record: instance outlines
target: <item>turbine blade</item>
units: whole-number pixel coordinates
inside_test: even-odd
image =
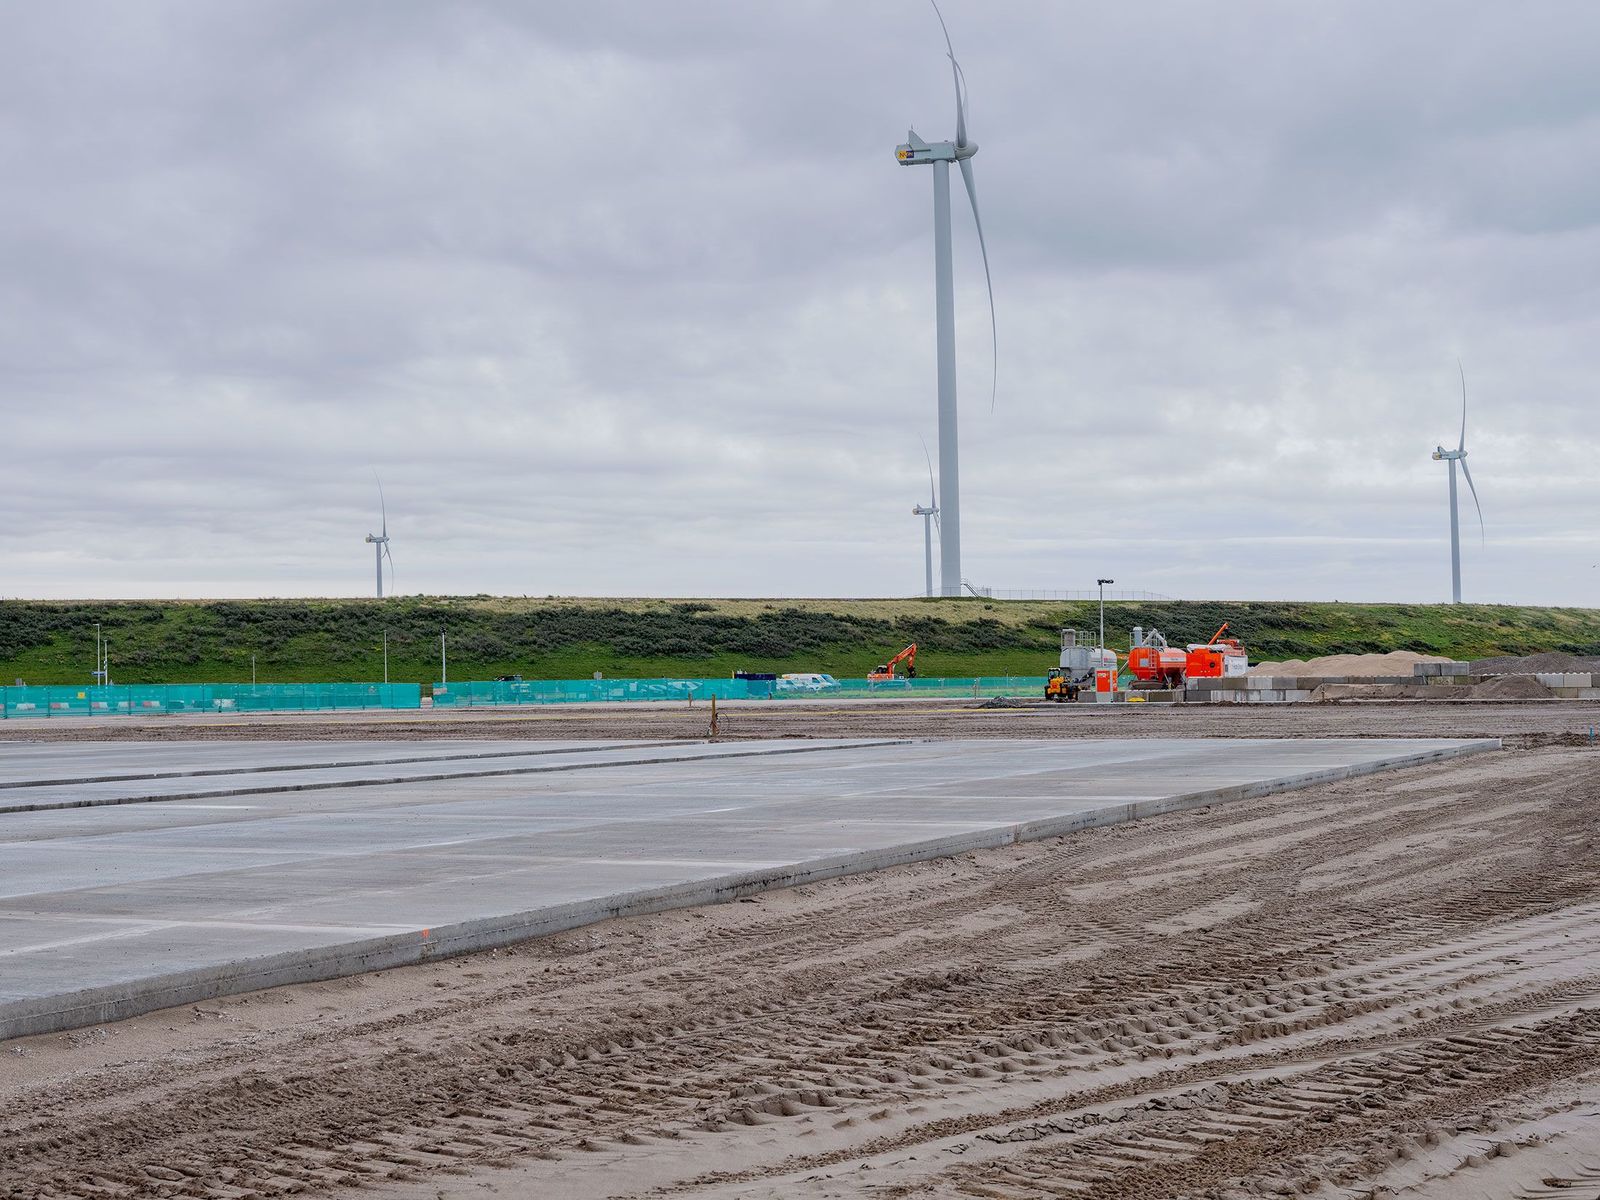
[[[1458,461],[1473,498],[1480,522],[1480,541],[1486,541],[1483,517],[1478,497],[1466,462],[1464,457]]]
[[[947,53],[952,65],[953,82],[956,94],[956,120],[957,124],[956,145],[963,148],[967,145],[964,104],[959,66],[953,52],[953,45],[945,22],[935,0],[930,0],[940,24],[947,44]]]
[[[927,464],[930,487],[930,508],[937,509],[936,494],[936,487],[931,463],[931,459],[925,439],[919,435]]]
[[[961,159],[959,164],[971,205],[978,234],[985,272],[986,284],[991,312],[992,366],[991,410],[993,413],[997,392],[998,348],[997,341],[997,328],[992,281],[976,194],[971,159]]]
[[[380,492],[380,503],[382,522],[381,533],[386,536],[386,503],[380,476],[374,471],[375,479]]]
[[[1462,391],[1462,418],[1460,436],[1458,444],[1458,451],[1464,451],[1466,420],[1467,401],[1466,386],[1464,376],[1464,370],[1458,357],[1458,370],[1460,374]]]

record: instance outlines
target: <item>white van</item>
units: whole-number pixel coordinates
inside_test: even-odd
[[[839,688],[839,684],[831,675],[819,673],[784,673],[776,683],[779,691],[805,692],[819,692]]]

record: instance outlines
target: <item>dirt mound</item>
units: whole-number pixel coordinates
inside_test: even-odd
[[[1531,675],[1504,675],[1486,681],[1473,687],[1471,691],[1472,698],[1519,699],[1550,698],[1555,694]]]
[[[1447,657],[1401,650],[1382,654],[1355,654],[1323,656],[1306,660],[1294,659],[1256,664],[1249,671],[1249,675],[1366,678],[1388,676],[1412,676],[1414,664],[1453,661]]]
[[[1585,672],[1600,671],[1600,658],[1580,656],[1562,652],[1548,652],[1525,656],[1502,656],[1472,661],[1472,666],[1474,674],[1529,674],[1543,672]]]

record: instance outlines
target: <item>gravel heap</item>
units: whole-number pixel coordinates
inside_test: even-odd
[[[1531,674],[1545,672],[1587,672],[1600,671],[1600,658],[1584,657],[1562,652],[1548,652],[1525,656],[1505,656],[1476,660],[1472,664],[1473,674]]]

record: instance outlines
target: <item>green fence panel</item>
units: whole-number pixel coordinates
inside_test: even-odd
[[[321,711],[345,709],[417,709],[422,699],[419,683],[331,683],[325,684],[172,684],[89,686],[54,685],[0,686],[0,716],[6,718],[158,714],[191,712],[274,711]]]
[[[1044,694],[1045,677],[968,677],[899,679],[875,683],[862,679],[834,680],[828,683],[731,679],[650,679],[475,681],[433,684],[433,703],[436,708],[582,703],[710,700],[713,696],[725,700],[816,698],[973,697]]]

